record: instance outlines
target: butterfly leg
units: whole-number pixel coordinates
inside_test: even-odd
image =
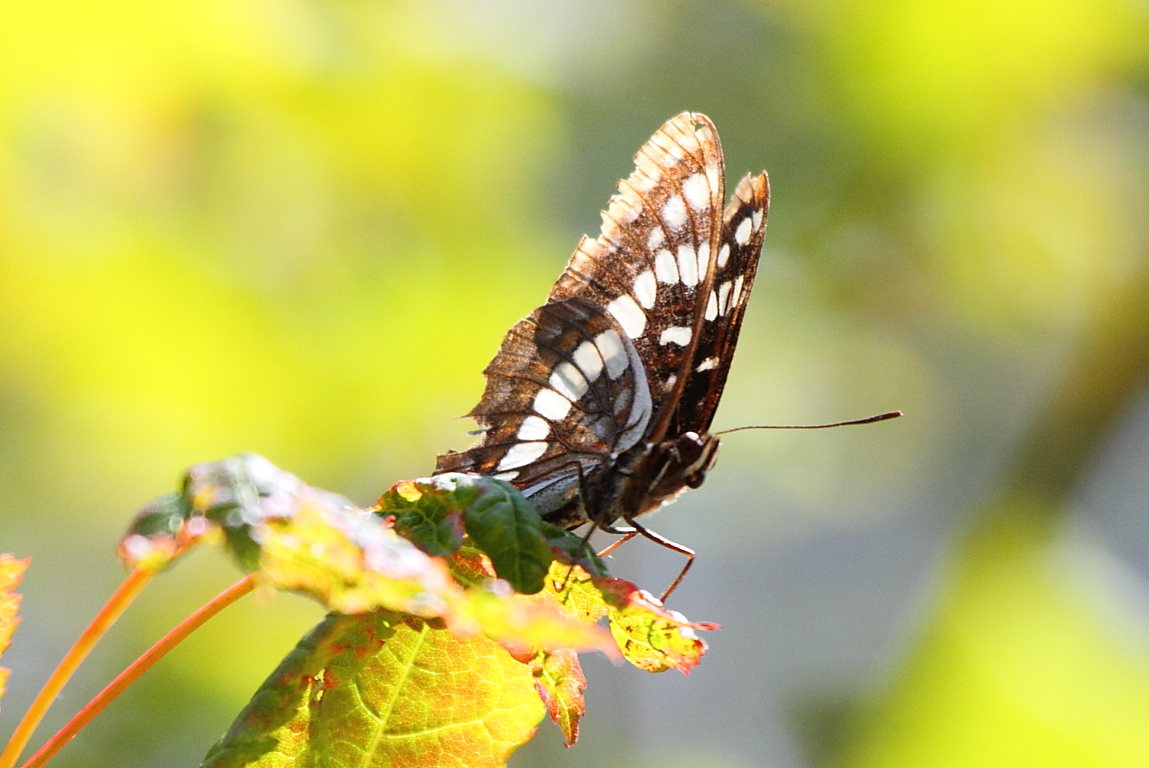
[[[588,530],[580,542],[579,551],[583,551],[588,547],[590,538],[596,529],[603,527],[599,521],[590,517],[586,502],[589,497],[589,494],[581,462],[575,461],[570,463],[575,467],[578,479],[578,494],[575,500],[582,509],[583,515],[591,524]],[[575,566],[573,562],[561,587],[560,592],[565,590],[573,574]]]
[[[625,543],[640,534],[635,530],[627,532],[618,532],[623,536],[605,548],[605,549],[598,553],[598,557],[603,558]]]
[[[675,591],[694,562],[695,552],[689,548],[646,528],[632,519],[627,517],[626,521],[634,530],[631,536],[637,534],[654,542],[665,548],[670,549],[686,557],[687,562],[674,580],[659,599],[664,602]],[[621,544],[626,538],[616,543]]]

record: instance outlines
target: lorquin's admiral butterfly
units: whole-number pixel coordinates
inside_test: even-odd
[[[766,172],[742,178],[725,210],[725,170],[719,137],[709,117],[684,112],[665,123],[635,155],[635,171],[620,183],[603,216],[602,232],[594,241],[584,236],[545,303],[511,328],[486,371],[486,392],[470,414],[481,428],[479,440],[469,450],[439,456],[436,471],[490,474],[515,484],[549,522],[571,529],[588,522],[606,532],[645,536],[690,558],[667,594],[675,588],[693,561],[693,552],[643,527],[635,518],[673,500],[687,488],[698,488],[715,462],[720,439],[708,432],[727,377],[759,259],[768,210],[769,188]]]

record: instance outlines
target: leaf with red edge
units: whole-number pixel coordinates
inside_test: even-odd
[[[13,591],[20,583],[24,573],[30,563],[30,559],[18,559],[10,554],[0,554],[0,658],[4,654],[10,643],[12,636],[20,621],[18,614],[22,596]],[[10,669],[0,667],[0,699],[4,695]]]
[[[717,624],[692,622],[677,612],[665,609],[657,599],[628,581],[609,577],[593,577],[578,566],[568,574],[569,566],[555,564],[550,578],[554,586],[556,597],[567,607],[586,619],[594,621],[606,614],[615,641],[624,658],[633,665],[646,671],[659,672],[674,668],[686,674],[699,663],[707,648],[706,643],[694,631],[719,629]]]
[[[717,624],[691,622],[679,612],[666,610],[657,599],[629,582],[619,579],[595,579],[607,603],[610,628],[620,650],[632,665],[649,672],[660,672],[674,668],[686,674],[700,662],[707,649],[706,643],[693,630],[711,630],[720,628]]]
[[[450,603],[462,596],[462,589],[451,577],[443,559],[431,557],[343,497],[311,487],[261,457],[249,454],[193,467],[185,476],[180,492],[164,496],[144,508],[133,521],[119,548],[120,556],[131,569],[143,565],[160,566],[202,540],[225,541],[240,564],[248,570],[258,570],[278,588],[310,594],[331,609],[351,614],[381,607],[432,617],[442,615]]]
[[[343,766],[382,766],[495,768],[504,765],[511,752],[531,737],[544,714],[530,668],[516,660],[494,642],[481,637],[460,638],[438,623],[383,610],[359,617],[333,615],[324,620],[271,675],[226,735],[211,749],[203,764],[204,768]]]
[[[575,652],[563,649],[553,652],[540,652],[531,660],[531,667],[536,683],[536,688],[552,719],[563,731],[566,746],[573,746],[578,737],[580,719],[585,712],[585,703],[583,693],[586,687],[586,680]]]

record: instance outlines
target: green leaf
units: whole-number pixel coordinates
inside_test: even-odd
[[[398,483],[370,510],[357,509],[341,496],[314,489],[258,456],[246,455],[191,468],[177,493],[162,497],[140,511],[119,549],[128,566],[166,564],[200,542],[226,543],[242,566],[257,570],[270,585],[310,595],[334,611],[275,671],[207,759],[211,766],[446,765],[497,766],[533,732],[545,708],[571,744],[577,737],[585,683],[576,653],[596,649],[651,671],[676,668],[688,673],[707,648],[692,631],[715,626],[691,623],[627,581],[610,578],[581,537],[547,524],[510,484],[480,476],[450,475]],[[596,624],[609,616],[610,634]]]
[[[606,565],[593,550],[585,536],[573,533],[567,530],[544,521],[543,526],[543,534],[553,552],[567,563],[577,565],[592,576],[603,577],[608,575]]]
[[[382,766],[495,768],[504,765],[511,752],[531,737],[545,712],[530,667],[517,661],[496,643],[481,637],[460,638],[437,622],[381,611],[359,617],[328,616],[271,675],[226,735],[211,750],[202,765],[206,768],[242,766],[309,768],[313,766]]]
[[[118,555],[128,568],[147,568],[157,571],[161,570],[199,541],[199,536],[191,534],[194,528],[202,528],[201,533],[210,530],[218,533],[218,527],[209,525],[201,518],[202,527],[189,525],[191,518],[191,507],[182,493],[173,492],[155,499],[139,511],[122,538],[118,548]]]
[[[429,554],[447,555],[456,552],[461,544],[463,528],[471,542],[490,558],[497,576],[508,581],[517,593],[532,594],[539,592],[554,555],[551,538],[575,550],[580,540],[561,530],[547,525],[524,497],[509,483],[483,476],[453,473],[398,483],[379,499],[375,513],[393,518],[396,531],[413,541]]]
[[[224,735],[208,752],[201,766],[216,768],[253,765],[286,768],[296,765],[296,761],[308,747],[309,733],[309,702],[318,697],[325,681],[324,670],[335,656],[343,650],[344,642],[360,620],[356,617],[330,614],[306,635],[264,682]]]
[[[401,535],[414,543],[428,554],[445,556],[455,553],[462,544],[464,536],[462,510],[478,495],[478,489],[462,486],[445,491],[438,485],[432,486],[431,492],[425,492],[425,487],[430,483],[417,481],[403,481],[381,496],[377,504],[378,514],[394,516],[394,529]]]
[[[18,559],[10,554],[0,554],[0,658],[7,649],[12,636],[20,621],[18,614],[22,596],[12,591],[18,586],[29,563],[29,559]],[[4,695],[10,670],[0,667],[0,699]]]
[[[507,482],[483,477],[480,482],[480,493],[465,510],[463,518],[467,533],[477,546],[489,556],[498,576],[508,581],[517,592],[534,595],[543,589],[544,580],[555,557],[544,535],[542,518],[517,490]]]

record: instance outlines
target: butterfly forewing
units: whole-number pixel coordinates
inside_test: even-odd
[[[584,238],[550,294],[552,300],[582,295],[602,305],[617,319],[645,364],[652,397],[658,402],[671,402],[694,350],[699,301],[717,249],[724,196],[724,171],[719,137],[708,117],[684,112],[666,123],[635,155],[635,172],[619,184],[619,191],[603,214],[603,230],[597,239]],[[648,438],[660,440],[666,424]]]
[[[669,431],[672,435],[692,431],[702,434],[708,430],[719,402],[733,357],[745,309],[755,277],[765,230],[769,204],[769,186],[766,173],[754,177],[746,176],[737,185],[731,202],[724,212],[719,246],[702,312],[702,325],[681,396]]]

